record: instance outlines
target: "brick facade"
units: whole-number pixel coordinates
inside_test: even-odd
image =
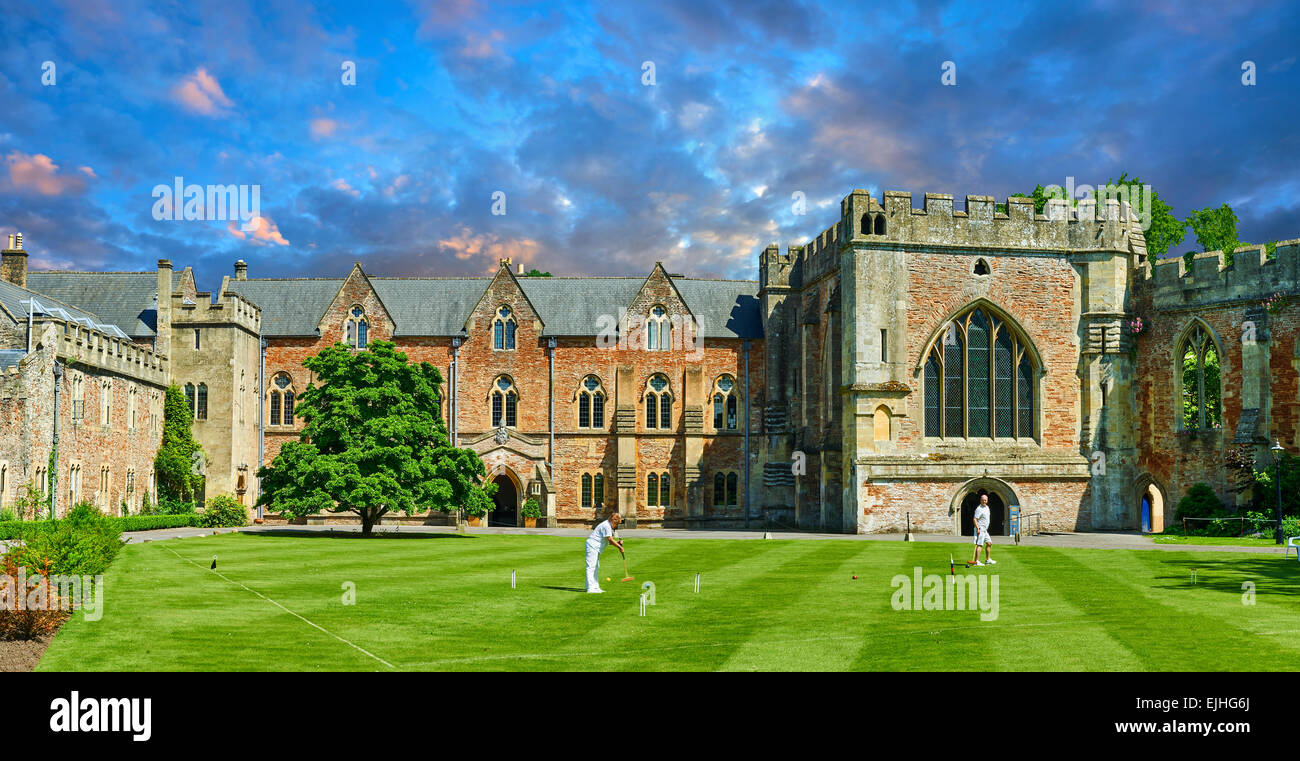
[[[342,279],[251,280],[242,261],[216,297],[197,290],[192,271],[159,264],[156,331],[131,335],[137,364],[75,364],[79,349],[61,338],[6,369],[0,459],[23,478],[48,453],[43,371],[56,355],[87,376],[87,410],[105,378],[155,399],[167,383],[207,382],[210,418],[196,424],[216,491],[246,490],[246,505],[257,499],[249,468],[274,461],[284,441],[297,437],[302,422],[270,419],[271,393],[301,392],[315,381],[302,362],[330,344],[350,340],[346,325],[359,309],[368,341],[392,340],[410,359],[435,364],[444,379],[443,413],[459,445],[477,451],[503,489],[497,519],[520,524],[518,507],[531,495],[545,507],[544,525],[590,525],[613,508],[639,526],[733,526],[745,523],[850,532],[902,531],[965,532],[962,504],[984,489],[1010,509],[1051,530],[1137,529],[1143,499],[1150,500],[1153,529],[1172,519],[1177,500],[1196,482],[1208,482],[1228,505],[1241,501],[1222,464],[1229,449],[1245,447],[1266,463],[1270,441],[1300,447],[1300,320],[1293,305],[1269,315],[1260,305],[1269,293],[1300,294],[1300,257],[1295,240],[1281,243],[1274,260],[1244,248],[1227,267],[1221,254],[1200,254],[1189,272],[1180,259],[1148,264],[1142,230],[1120,205],[1051,201],[1040,215],[1028,200],[968,196],[961,211],[946,194],[927,194],[918,208],[908,193],[855,191],[842,200],[839,220],[805,245],[760,253],[758,282],[693,280],[655,266],[645,278],[522,278],[505,261],[491,278],[384,278],[355,267]],[[103,464],[117,484],[126,469],[151,473],[152,432],[119,432],[117,421],[106,432],[84,424],[69,429],[63,454],[82,464],[82,494],[90,495]],[[1192,429],[1182,421],[1182,346],[1197,325],[1209,337],[1220,359],[1221,425]],[[580,425],[579,409],[588,377],[604,397],[600,424]],[[502,379],[517,402],[514,424],[493,420],[493,395]],[[494,322],[504,307],[513,325],[514,347],[495,346]],[[661,313],[672,340],[665,350],[651,347],[650,319]],[[603,482],[600,504],[584,505],[583,476]],[[2,349],[20,346],[26,328],[12,320]],[[715,423],[714,394],[734,395],[735,422],[720,396],[721,430]],[[1148,329],[1135,337],[1128,324],[1139,316]],[[14,278],[26,255],[6,259]],[[666,420],[659,415],[659,394],[669,401]],[[202,349],[192,347],[194,329],[202,331]]]

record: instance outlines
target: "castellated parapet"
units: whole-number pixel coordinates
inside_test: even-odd
[[[1216,251],[1194,255],[1190,271],[1182,256],[1158,259],[1154,265],[1144,261],[1139,264],[1139,276],[1149,290],[1154,308],[1170,309],[1246,300],[1260,300],[1274,293],[1293,294],[1300,293],[1300,240],[1288,240],[1277,243],[1274,258],[1268,259],[1262,246],[1239,247],[1234,253],[1232,266],[1226,265],[1224,252]]]
[[[133,379],[158,387],[166,387],[170,371],[168,358],[148,347],[134,343],[130,339],[111,335],[76,322],[53,319],[38,319],[38,323],[43,322],[54,324],[55,354],[69,365],[107,372]]]
[[[233,325],[256,335],[260,329],[261,310],[257,305],[237,293],[226,288],[228,278],[224,278],[220,299],[213,301],[210,292],[197,292],[195,299],[191,301],[180,294],[172,295],[172,322],[177,325],[183,324],[192,327],[199,325]]]

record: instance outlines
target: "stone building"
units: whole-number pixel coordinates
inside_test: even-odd
[[[523,501],[532,496],[546,509],[543,525],[588,525],[615,507],[640,527],[772,525],[855,533],[903,531],[970,533],[970,512],[982,492],[991,496],[994,534],[1007,532],[1012,514],[1056,530],[1160,529],[1191,485],[1205,481],[1230,505],[1244,500],[1223,464],[1231,449],[1270,463],[1269,442],[1300,447],[1300,324],[1285,300],[1300,295],[1300,243],[1282,242],[1272,257],[1259,248],[1199,255],[1189,272],[1180,257],[1148,264],[1141,225],[1118,203],[1050,201],[1040,214],[1029,199],[968,196],[957,210],[950,195],[926,194],[918,209],[908,193],[854,191],[843,199],[838,220],[806,245],[760,252],[758,281],[703,280],[654,268],[638,277],[523,277],[505,259],[492,278],[405,278],[374,276],[357,265],[341,278],[253,279],[241,260],[215,296],[197,290],[191,269],[136,273],[27,273],[24,251],[6,251],[3,274],[12,290],[0,303],[10,325],[0,357],[30,384],[50,368],[66,340],[36,341],[50,356],[25,351],[24,298],[61,305],[64,322],[41,311],[35,324],[90,321],[122,333],[117,343],[139,350],[141,391],[175,383],[190,394],[197,436],[210,455],[208,493],[235,492],[250,505],[256,500],[255,470],[301,430],[295,400],[314,380],[302,360],[339,341],[361,350],[373,340],[391,340],[413,360],[433,363],[445,377],[443,413],[456,442],[480,453],[499,488],[493,522],[518,525]],[[5,424],[22,440],[0,454],[28,472],[41,457],[47,431],[20,427],[17,402],[7,401]]]
[[[1224,465],[1227,449],[1244,446],[1266,465],[1270,439],[1297,447],[1300,350],[1293,316],[1269,316],[1260,305],[1270,293],[1299,294],[1296,240],[1280,243],[1271,261],[1261,248],[1240,249],[1230,267],[1221,253],[1199,254],[1190,273],[1178,257],[1148,264],[1142,229],[1126,206],[1054,200],[1038,215],[1030,199],[1010,198],[1001,212],[989,196],[966,196],[964,210],[955,210],[950,195],[926,194],[919,209],[907,193],[886,192],[879,201],[859,189],[842,200],[840,220],[805,246],[763,252],[760,271],[768,367],[766,503],[792,505],[799,526],[846,532],[921,531],[970,534],[970,515],[981,491],[991,495],[994,533],[1006,533],[1013,510],[1054,530],[1160,529],[1181,496],[1196,482],[1208,482],[1230,506],[1243,497],[1232,489]],[[1135,335],[1131,324],[1139,317],[1148,330]],[[801,475],[785,475],[799,460]]]
[[[134,343],[122,330],[99,315],[26,288],[26,255],[20,237],[12,238],[3,253],[3,278],[0,282],[0,510],[12,508],[28,487],[52,499],[52,509],[61,516],[76,502],[88,500],[105,512],[138,511],[146,492],[154,493],[153,461],[161,439],[163,398],[169,373],[169,359],[149,346]]]

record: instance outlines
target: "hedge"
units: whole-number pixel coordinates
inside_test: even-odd
[[[193,513],[188,515],[140,515],[108,518],[117,529],[123,532],[151,530],[169,528],[198,526],[201,516]],[[61,521],[18,521],[0,522],[0,540],[13,540],[20,539],[25,535],[30,536],[34,534],[48,531]]]

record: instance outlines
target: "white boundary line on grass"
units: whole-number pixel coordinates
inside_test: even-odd
[[[174,550],[164,544],[159,545],[181,559],[194,565],[202,570],[206,570],[228,582],[254,594],[326,634],[346,644],[373,659],[396,671],[397,667],[352,642],[333,633],[257,591],[252,589],[241,583],[230,579],[214,569],[209,568],[205,569],[202,565],[182,556]]]

